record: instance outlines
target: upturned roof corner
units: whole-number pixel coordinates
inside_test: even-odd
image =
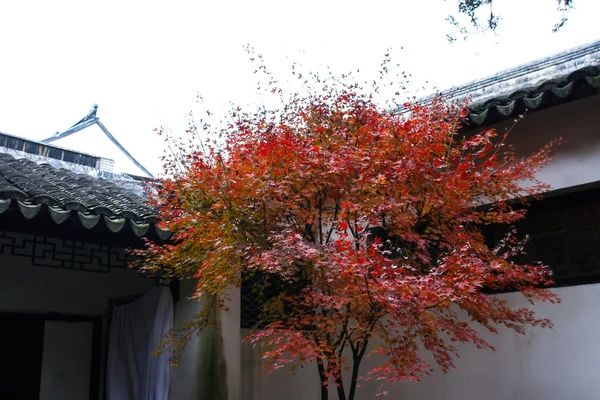
[[[63,132],[57,132],[52,136],[42,140],[41,142],[48,144],[60,139],[64,138],[91,126],[97,125],[111,142],[135,165],[150,178],[154,178],[154,175],[147,169],[124,148],[121,144],[110,132],[97,116],[98,105],[94,104],[87,115]]]

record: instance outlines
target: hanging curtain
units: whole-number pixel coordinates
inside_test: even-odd
[[[173,300],[169,289],[165,287],[156,287],[136,300],[125,305],[115,307],[112,318],[109,335],[107,370],[107,400],[169,400],[169,382],[170,378],[169,353],[165,352],[157,357],[151,357],[163,335],[173,327]]]

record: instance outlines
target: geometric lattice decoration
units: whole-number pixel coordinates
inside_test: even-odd
[[[529,234],[530,240],[525,247],[526,254],[515,261],[529,263],[536,261],[540,261],[549,266],[554,273],[553,280],[558,284],[580,281],[584,278],[600,278],[600,207],[598,203],[593,201],[576,204],[567,204],[539,209],[533,209],[529,212],[524,220],[515,225],[520,236]],[[502,238],[508,227],[495,226],[490,238],[494,244]]]
[[[121,248],[117,248],[106,245],[101,245],[35,235],[18,233],[0,230],[0,253],[29,258],[32,265],[94,272],[107,273],[113,268],[127,268],[128,254]]]
[[[530,232],[531,240],[526,247],[527,255],[527,261],[540,260],[549,266],[554,272],[554,280],[558,282],[565,279],[581,277],[600,274],[600,217],[598,204],[590,203],[557,210],[551,210],[535,213],[525,220],[519,228],[524,232]]]

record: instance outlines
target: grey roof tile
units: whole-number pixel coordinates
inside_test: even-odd
[[[158,221],[156,209],[147,205],[146,199],[128,188],[113,181],[75,173],[69,170],[56,168],[47,164],[38,164],[28,159],[17,159],[8,153],[0,153],[0,201],[4,206],[1,212],[7,212],[6,202],[9,200],[18,204],[14,209],[27,210],[27,218],[34,218],[39,211],[38,205],[48,206],[54,221],[58,224],[66,220],[64,211],[77,211],[77,216],[69,214],[69,218],[78,218],[83,226],[89,229],[94,227],[101,216],[111,231],[116,232],[132,224],[125,224],[126,219],[137,225],[154,224]],[[140,237],[148,228],[131,230]]]
[[[459,100],[470,99],[470,120],[477,125],[496,122],[500,118],[516,115],[525,111],[539,109],[584,96],[598,93],[600,89],[600,40],[580,46],[497,73],[489,77],[475,80],[466,84],[418,100],[419,103],[428,104],[435,96],[440,94],[448,100]],[[403,106],[396,111],[403,113],[407,111]]]

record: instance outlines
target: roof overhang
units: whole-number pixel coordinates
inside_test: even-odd
[[[499,72],[489,77],[475,80],[466,84],[436,93],[418,100],[419,104],[429,104],[435,97],[440,96],[449,101],[469,101],[469,119],[471,123],[466,129],[490,125],[523,113],[540,110],[599,93],[600,89],[600,40],[575,48],[510,69]],[[407,112],[407,108],[401,107],[396,111],[401,114]]]

